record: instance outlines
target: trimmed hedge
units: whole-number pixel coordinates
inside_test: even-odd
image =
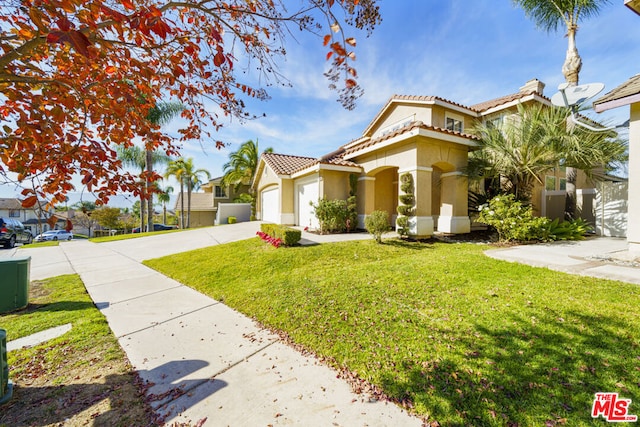
[[[261,231],[266,234],[277,239],[281,239],[283,246],[293,246],[297,244],[301,239],[302,231],[281,225],[269,223],[262,223],[261,226]]]
[[[237,218],[234,216],[229,216],[227,220],[228,222],[228,224],[235,224],[237,222]]]

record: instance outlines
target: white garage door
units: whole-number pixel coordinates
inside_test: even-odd
[[[315,180],[312,182],[306,183],[302,183],[297,186],[298,202],[298,225],[305,227],[315,228],[319,228],[319,224],[313,212],[313,208],[310,203],[317,204],[319,196],[318,185],[317,181]]]
[[[279,190],[277,188],[261,192],[261,220],[267,222],[280,223],[279,200]]]

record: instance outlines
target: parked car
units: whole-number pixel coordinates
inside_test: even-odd
[[[153,225],[153,231],[157,231],[172,230],[177,229],[177,226],[172,226],[163,224],[155,223]],[[140,227],[137,227],[132,229],[132,233],[140,233]]]
[[[67,240],[69,241],[73,239],[73,234],[65,230],[50,230],[36,236],[34,240],[37,242],[50,241],[58,241]]]
[[[29,244],[32,240],[32,236],[29,230],[25,229],[25,228],[21,221],[11,218],[0,217],[0,241],[5,248],[13,248],[16,243],[22,243]]]

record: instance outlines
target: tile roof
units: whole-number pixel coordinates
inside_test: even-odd
[[[471,109],[467,106],[441,97],[436,96],[406,95],[398,95],[396,94],[391,97],[387,103],[387,104],[393,101],[404,101],[402,100],[412,101],[427,102],[440,101],[466,109]]]
[[[473,105],[469,107],[473,110],[481,113],[495,107],[506,104],[510,102],[518,100],[531,95],[537,95],[545,99],[549,99],[534,90],[524,92],[520,92],[504,96]]]
[[[477,136],[473,135],[440,128],[438,127],[426,125],[421,121],[415,121],[395,131],[373,139],[366,140],[361,143],[348,148],[345,150],[344,155],[351,154],[397,136],[415,129],[420,129],[429,130],[470,139],[476,140],[480,139]]]
[[[622,84],[612,90],[594,102],[594,104],[601,104],[607,102],[612,101],[630,96],[640,94],[640,73]]]
[[[16,198],[0,198],[0,209],[13,210],[18,210],[23,209],[22,205],[20,200]]]
[[[311,157],[307,157],[270,153],[263,153],[262,157],[275,173],[279,175],[289,175],[297,171],[305,168],[313,164],[318,159]]]

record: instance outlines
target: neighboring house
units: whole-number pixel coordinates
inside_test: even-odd
[[[628,197],[627,212],[627,239],[630,251],[640,253],[640,198],[636,196],[640,195],[640,73],[606,94],[593,103],[594,108],[597,113],[624,106],[629,106],[630,111],[629,134],[628,188],[628,194],[637,197]],[[629,4],[638,2],[625,2]]]
[[[249,192],[249,185],[240,185],[237,190],[232,186],[223,187],[221,184],[222,177],[210,179],[208,183],[201,186],[202,192],[192,192],[191,197],[191,214],[190,223],[191,227],[213,226],[215,223],[216,216],[219,203],[233,203],[234,199],[241,194]],[[179,193],[174,208],[179,221],[181,217],[181,195]],[[186,191],[184,197],[185,220],[186,222],[187,201]]]
[[[0,216],[17,219],[21,221],[25,226],[25,228],[29,229],[34,236],[50,228],[46,220],[52,215],[47,211],[40,208],[39,204],[37,204],[32,208],[23,208],[20,200],[16,198],[0,198]]]
[[[270,153],[263,153],[251,185],[257,195],[257,213],[260,220],[284,224],[318,228],[311,204],[322,198],[333,199],[347,199],[349,190],[349,174],[358,175],[357,200],[359,226],[363,227],[365,217],[375,210],[386,210],[394,224],[398,202],[400,174],[409,173],[413,176],[415,191],[415,216],[410,219],[410,234],[417,237],[428,237],[435,231],[450,233],[465,233],[470,231],[470,220],[468,214],[468,179],[464,172],[468,162],[468,153],[478,148],[478,138],[471,133],[474,125],[481,121],[501,122],[516,112],[518,104],[536,102],[551,106],[550,99],[543,95],[544,84],[536,79],[527,82],[517,93],[471,106],[466,106],[435,96],[392,96],[366,128],[361,137],[345,144],[333,152],[319,158],[304,157]],[[559,169],[544,179],[548,188],[561,189],[565,171]],[[544,186],[534,190],[534,210],[540,214]]]

